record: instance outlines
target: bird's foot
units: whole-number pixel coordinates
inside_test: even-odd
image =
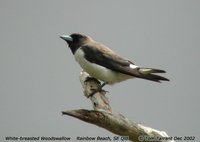
[[[96,89],[92,89],[93,92],[88,96],[91,97],[98,92],[108,93],[106,92],[109,92],[102,89],[107,83],[103,82],[105,83],[101,84],[101,86],[100,86]]]

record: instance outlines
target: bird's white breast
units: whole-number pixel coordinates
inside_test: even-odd
[[[123,81],[134,77],[127,75],[113,71],[104,67],[88,61],[84,58],[84,53],[81,49],[80,47],[75,53],[74,56],[76,61],[77,61],[84,71],[85,71],[93,77],[102,81],[106,82],[110,84],[112,84]]]

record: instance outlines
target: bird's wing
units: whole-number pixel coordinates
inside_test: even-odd
[[[149,80],[159,82],[162,80],[163,81],[168,81],[170,80],[166,78],[158,75],[153,74],[156,73],[165,73],[165,71],[163,70],[151,68],[142,68],[135,65],[130,61],[129,60],[122,57],[114,52],[110,49],[103,45],[99,44],[97,44],[94,48],[94,45],[86,45],[81,47],[85,54],[84,55],[85,57],[89,62],[97,64],[114,71],[122,73],[128,75],[132,76]]]
[[[133,63],[127,59],[124,58],[120,56],[114,52],[110,49],[102,45],[97,45],[96,44],[95,49],[93,45],[86,45],[81,47],[85,54],[85,57],[89,62],[97,64],[112,70],[115,71],[125,74],[137,77],[139,75],[135,74],[134,73],[133,68],[130,68],[131,63],[133,65],[135,64]]]

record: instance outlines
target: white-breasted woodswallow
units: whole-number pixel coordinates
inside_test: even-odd
[[[66,34],[59,37],[66,41],[74,56],[76,61],[77,61],[84,71],[86,72],[91,76],[95,78],[104,82],[104,84],[113,84],[133,78],[140,78],[149,80],[157,82],[164,81],[168,81],[170,80],[166,78],[155,74],[156,73],[165,73],[165,71],[163,70],[158,69],[141,67],[136,65],[132,62],[116,53],[109,48],[102,44],[93,40],[92,38],[83,34],[78,33],[74,33],[68,36]]]

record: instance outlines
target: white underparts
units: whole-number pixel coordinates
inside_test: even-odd
[[[134,77],[129,75],[128,75],[113,71],[107,68],[94,63],[92,63],[88,61],[84,58],[84,53],[81,49],[80,47],[75,53],[74,56],[76,60],[85,72],[86,71],[91,76],[104,82],[107,82],[109,84],[115,84],[115,83],[123,81],[129,79]],[[136,68],[136,66],[135,65],[131,65],[132,68]]]

